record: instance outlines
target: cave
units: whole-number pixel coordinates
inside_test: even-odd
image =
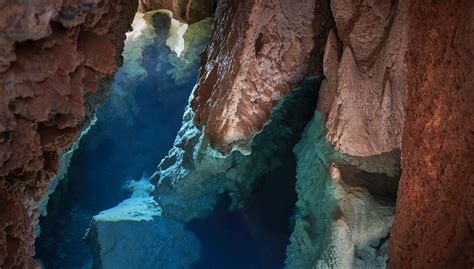
[[[46,268],[80,268],[93,259],[85,235],[92,217],[101,211],[113,207],[129,195],[123,187],[127,180],[150,176],[156,166],[156,161],[164,157],[173,143],[174,137],[180,126],[182,114],[194,84],[198,69],[196,51],[201,51],[206,42],[212,20],[206,19],[191,25],[187,37],[177,36],[173,33],[180,24],[177,20],[172,21],[168,13],[150,13],[136,15],[133,25],[133,29],[128,35],[123,53],[124,63],[117,71],[106,103],[99,108],[94,119],[76,147],[70,149],[72,157],[69,157],[67,171],[53,188],[45,209],[45,216],[40,218],[40,235],[36,241],[37,258],[42,261]],[[167,46],[174,38],[186,38],[192,48],[186,50],[182,58],[178,57],[172,45]],[[149,28],[141,29],[144,25]]]
[[[100,0],[32,1],[17,0],[0,4],[0,268],[68,269],[283,268],[289,269],[338,268],[474,268],[473,178],[474,75],[472,45],[474,41],[474,5],[467,0],[431,1],[400,0],[396,1],[288,0]]]
[[[149,179],[156,167],[156,162],[166,156],[182,123],[182,116],[197,79],[199,54],[207,43],[211,28],[212,16],[188,25],[173,18],[169,11],[161,10],[136,14],[132,25],[133,29],[127,35],[123,55],[123,66],[117,69],[105,103],[99,107],[93,118],[77,140],[63,156],[61,172],[51,183],[48,197],[44,198],[42,212],[37,229],[39,235],[35,242],[37,253],[35,257],[46,268],[85,268],[93,266],[94,248],[87,238],[92,219],[102,211],[112,208],[131,196],[127,187],[130,182]],[[272,163],[269,168],[254,175],[237,207],[231,197],[232,190],[217,196],[215,207],[208,215],[189,221],[185,227],[196,236],[201,245],[199,259],[192,268],[245,268],[280,267],[284,265],[286,248],[291,232],[290,220],[297,197],[295,192],[296,160],[292,152],[305,126],[311,118],[316,105],[316,98],[321,78],[311,77],[306,79],[289,94],[273,112],[263,131],[254,138],[250,146],[257,162]],[[266,152],[267,142],[273,143],[277,148]],[[274,135],[279,129],[287,129],[283,135]],[[244,154],[237,152],[235,158],[247,158]],[[240,253],[239,262],[234,259],[235,253]],[[279,197],[278,201],[273,200],[275,194]]]

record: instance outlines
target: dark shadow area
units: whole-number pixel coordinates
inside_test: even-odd
[[[295,182],[296,162],[293,154],[288,154],[283,165],[272,173],[257,180],[245,206],[240,210],[233,212],[228,211],[230,200],[227,195],[219,202],[214,212],[209,218],[202,220],[193,220],[186,227],[195,233],[202,245],[201,261],[193,268],[200,269],[217,269],[221,268],[232,269],[262,269],[283,268],[286,248],[290,234],[290,218],[293,214],[294,205],[296,201]]]
[[[294,89],[277,107],[272,113],[271,119],[262,132],[257,135],[252,142],[252,154],[255,158],[255,165],[267,165],[273,167],[269,173],[255,180],[251,193],[246,200],[243,208],[234,212],[229,212],[230,199],[228,195],[224,195],[211,216],[203,220],[194,220],[187,224],[187,228],[195,233],[202,245],[201,261],[193,268],[200,269],[215,269],[224,268],[228,269],[255,268],[275,269],[283,268],[286,257],[286,249],[292,229],[290,221],[294,214],[293,210],[297,199],[295,188],[296,176],[296,161],[293,151],[294,145],[300,140],[302,132],[314,114],[321,77],[313,76],[306,78],[298,89]]]

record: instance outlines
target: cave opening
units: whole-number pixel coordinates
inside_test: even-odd
[[[176,134],[182,125],[182,116],[195,83],[199,66],[199,54],[207,43],[213,19],[208,18],[189,25],[171,19],[169,11],[148,12],[134,21],[134,31],[129,32],[124,51],[124,65],[117,71],[106,103],[97,110],[95,117],[81,135],[80,139],[63,154],[62,165],[59,175],[53,182],[51,192],[39,224],[40,232],[36,242],[36,258],[47,268],[90,268],[94,266],[91,245],[86,236],[91,226],[91,220],[97,215],[127,199],[129,193],[123,188],[129,180],[149,176],[155,169],[158,161],[164,158],[173,144]],[[200,256],[192,268],[283,268],[291,230],[291,220],[296,199],[295,185],[296,161],[292,150],[314,112],[320,78],[307,78],[301,87],[293,90],[278,107],[262,133],[257,135],[252,143],[253,157],[260,162],[272,162],[270,170],[256,178],[240,209],[229,212],[232,202],[228,195],[222,195],[214,211],[206,219],[195,219],[185,224],[185,228],[196,236],[201,245]]]
[[[45,268],[87,268],[91,263],[92,255],[85,235],[92,217],[101,211],[113,207],[129,195],[123,189],[124,183],[131,179],[138,179],[153,172],[159,160],[163,158],[172,146],[175,136],[181,125],[183,111],[195,83],[199,66],[199,52],[205,47],[213,19],[208,18],[189,25],[186,32],[180,35],[173,32],[177,26],[184,26],[170,17],[169,13],[163,11],[157,12],[152,11],[135,17],[133,31],[128,33],[123,54],[124,64],[117,71],[106,103],[97,110],[96,119],[91,120],[89,131],[80,138],[80,142],[69,149],[73,156],[68,160],[62,160],[67,171],[50,196],[46,210],[47,214],[40,218],[40,235],[36,240],[36,258],[42,262]],[[176,51],[176,40],[184,42],[179,55]]]

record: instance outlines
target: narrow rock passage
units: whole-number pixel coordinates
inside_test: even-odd
[[[135,29],[128,36],[124,53],[124,66],[117,72],[108,101],[97,113],[97,122],[82,139],[79,147],[74,153],[66,177],[61,181],[50,199],[47,207],[48,215],[40,219],[41,235],[37,240],[37,256],[44,264],[46,268],[80,268],[91,263],[92,258],[89,247],[84,237],[91,218],[100,211],[113,207],[128,195],[122,189],[125,182],[131,178],[138,179],[143,175],[150,174],[156,167],[158,161],[164,157],[173,143],[176,133],[181,125],[183,111],[195,82],[198,69],[198,54],[206,43],[212,20],[207,19],[190,26],[184,37],[189,44],[179,57],[166,45],[171,22],[168,14],[152,12],[135,21]]]

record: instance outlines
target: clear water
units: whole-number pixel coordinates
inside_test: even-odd
[[[290,234],[290,218],[293,214],[293,210],[296,199],[296,192],[294,191],[296,162],[292,154],[288,154],[283,166],[272,173],[260,179],[255,183],[253,191],[246,204],[241,210],[230,213],[227,209],[230,202],[226,195],[219,203],[213,215],[203,220],[194,220],[189,223],[187,228],[195,233],[201,242],[203,249],[200,262],[194,268],[199,269],[218,269],[222,268],[231,269],[264,269],[283,268],[285,257],[286,248]]]
[[[128,196],[122,189],[123,184],[130,178],[139,179],[142,175],[151,174],[161,160],[172,146],[175,136],[181,125],[183,112],[197,76],[198,66],[189,67],[190,79],[176,84],[171,74],[164,71],[153,72],[158,64],[160,70],[169,70],[173,68],[168,57],[171,52],[164,42],[166,35],[158,38],[161,42],[150,49],[142,64],[148,67],[149,75],[144,79],[136,81],[124,81],[125,75],[123,70],[118,71],[107,102],[98,110],[96,123],[82,139],[80,146],[75,152],[68,170],[67,180],[62,181],[48,203],[48,216],[40,219],[41,235],[37,240],[37,256],[44,264],[46,268],[80,268],[91,258],[88,244],[83,238],[92,216],[103,210],[114,206]],[[124,97],[123,92],[136,86],[135,91],[128,91]]]
[[[40,218],[40,223],[42,232],[36,243],[37,255],[47,269],[76,269],[88,268],[92,259],[89,246],[84,237],[92,216],[103,210],[113,207],[128,196],[122,189],[123,184],[130,178],[138,179],[144,175],[152,173],[161,159],[167,154],[181,125],[182,115],[198,73],[198,60],[194,65],[186,67],[188,80],[176,82],[169,71],[177,66],[167,57],[172,53],[165,44],[166,32],[162,31],[154,45],[147,50],[142,65],[151,75],[135,81],[127,81],[125,70],[118,70],[108,101],[98,111],[96,124],[82,140],[72,159],[66,179],[59,184],[57,190],[51,197],[48,206],[48,216]],[[202,245],[201,261],[194,268],[199,269],[224,268],[282,268],[285,257],[285,251],[290,233],[290,219],[296,198],[294,187],[296,165],[293,156],[289,151],[284,167],[258,180],[248,202],[242,210],[232,213],[227,211],[229,201],[223,197],[213,214],[208,219],[192,221],[185,227],[196,234]]]

